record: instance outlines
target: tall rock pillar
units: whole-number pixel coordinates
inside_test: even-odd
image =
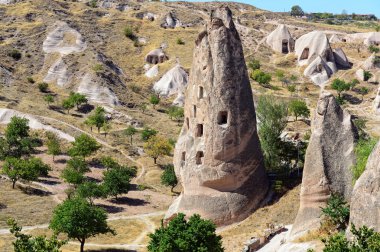
[[[312,135],[306,153],[301,189],[300,202],[300,208],[291,232],[294,238],[295,237],[307,231],[319,228],[321,213],[321,207],[325,206],[328,199],[333,192],[342,196],[349,202],[352,191],[352,174],[351,170],[355,162],[355,157],[354,148],[357,135],[357,131],[351,119],[351,115],[340,107],[333,95],[327,92],[323,92],[318,102],[312,124]]]
[[[183,191],[170,207],[166,216],[168,218],[179,211],[189,215],[196,213],[214,221],[217,225],[225,225],[245,218],[258,206],[265,196],[268,190],[268,183],[263,163],[263,158],[257,133],[255,112],[251,88],[245,63],[241,41],[232,19],[232,13],[228,7],[220,7],[213,12],[205,30],[200,33],[195,43],[192,67],[186,92],[186,99],[184,108],[185,120],[175,148],[174,159],[175,171],[183,187]]]

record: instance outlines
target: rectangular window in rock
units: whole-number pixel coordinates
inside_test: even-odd
[[[188,130],[189,128],[189,118],[186,118],[186,124]]]
[[[226,111],[223,111],[219,112],[219,113],[217,117],[217,121],[219,125],[227,124],[228,118],[228,112]]]
[[[197,109],[196,105],[193,105],[193,114],[195,118],[197,113]]]
[[[198,151],[196,155],[196,163],[197,165],[201,165],[202,164],[204,155],[202,151]]]
[[[203,124],[197,124],[196,133],[196,137],[202,137],[203,135]]]
[[[182,152],[181,160],[184,162],[185,160],[186,162],[186,152]]]
[[[202,86],[199,86],[198,94],[198,98],[201,99],[203,98],[204,94],[204,90]]]

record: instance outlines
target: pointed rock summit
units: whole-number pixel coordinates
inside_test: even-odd
[[[266,195],[268,188],[268,183],[263,163],[263,157],[257,133],[255,112],[252,94],[240,38],[233,22],[231,10],[227,7],[221,7],[212,12],[211,19],[207,22],[205,30],[200,33],[196,41],[188,87],[186,91],[185,114],[185,121],[176,145],[174,156],[175,171],[183,187],[182,194],[173,202],[166,215],[166,219],[179,212],[189,215],[196,213],[214,221],[218,225],[223,225],[244,219],[257,207]]]
[[[380,232],[380,211],[379,213],[380,205],[380,142],[379,142],[368,159],[366,168],[364,172],[357,181],[354,188],[352,195],[350,209],[350,223],[358,227],[365,226],[375,229],[376,232]]]
[[[311,138],[306,153],[302,182],[300,200],[300,208],[292,229],[292,235],[295,236],[309,230],[313,230],[318,228],[320,223],[321,207],[324,207],[328,199],[332,193],[337,193],[343,196],[349,202],[352,190],[352,176],[351,169],[355,162],[354,144],[356,140],[357,131],[351,119],[351,115],[340,107],[331,93],[323,92],[318,102],[316,111],[313,119],[312,132]]]

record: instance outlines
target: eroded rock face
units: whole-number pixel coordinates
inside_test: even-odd
[[[351,120],[351,115],[340,107],[333,96],[329,93],[323,92],[318,102],[316,111],[313,120],[311,139],[308,148],[306,152],[300,199],[300,208],[292,229],[292,235],[296,236],[306,231],[316,229],[320,226],[321,207],[324,207],[328,199],[332,193],[337,193],[343,196],[349,202],[352,190],[352,178],[351,169],[355,162],[354,145],[357,135],[357,131]]]
[[[350,223],[358,227],[365,226],[375,229],[376,232],[380,232],[380,211],[379,213],[380,205],[380,141],[373,151],[368,160],[367,164],[366,169],[357,181],[354,188],[352,195],[350,207]]]
[[[266,39],[266,43],[275,51],[277,52],[286,54],[294,51],[295,43],[295,42],[290,33],[287,27],[283,24],[281,24],[271,33],[270,33]]]
[[[192,67],[186,92],[185,113],[185,122],[176,145],[174,157],[175,170],[184,190],[171,206],[166,214],[166,218],[170,218],[175,213],[182,212],[188,215],[198,213],[220,225],[228,224],[243,219],[257,207],[265,196],[268,189],[268,183],[263,163],[263,158],[257,133],[255,110],[241,43],[238,33],[232,20],[232,12],[226,7],[221,7],[213,12],[205,30],[199,34],[195,47]]]

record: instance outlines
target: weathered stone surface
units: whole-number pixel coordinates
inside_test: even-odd
[[[318,228],[320,223],[321,209],[326,203],[331,193],[337,193],[344,196],[347,201],[350,199],[352,190],[352,179],[351,168],[355,163],[354,145],[357,137],[357,131],[351,120],[351,115],[340,107],[333,96],[329,93],[323,92],[318,102],[316,111],[313,120],[311,139],[308,148],[306,152],[300,199],[300,208],[292,229],[292,235],[296,236],[308,230],[312,230]]]
[[[272,33],[270,33],[266,39],[266,43],[275,51],[277,52],[286,54],[294,51],[295,42],[290,33],[288,29],[284,24],[280,24]]]
[[[148,63],[153,64],[163,63],[165,61],[169,59],[165,53],[162,48],[158,48],[158,49],[153,50],[148,53],[145,57],[145,61]]]
[[[322,85],[326,83],[329,79],[337,70],[337,69],[335,64],[331,62],[327,62],[320,56],[319,56],[304,70],[304,75],[309,77],[312,80],[314,84],[318,85]]]
[[[365,226],[376,229],[374,231],[380,232],[380,162],[380,141],[371,154],[368,160],[366,168],[364,172],[357,181],[354,188],[352,195],[350,209],[350,222],[358,227]]]
[[[166,214],[166,218],[170,218],[175,213],[182,212],[188,215],[198,213],[220,225],[228,224],[245,218],[258,206],[268,191],[268,183],[263,163],[263,158],[257,133],[255,112],[251,90],[240,38],[232,19],[232,12],[226,7],[220,7],[211,14],[211,20],[207,22],[205,30],[199,34],[194,51],[192,67],[186,92],[185,110],[185,122],[177,142],[174,155],[174,162],[176,174],[183,186],[183,191],[171,206]]]

